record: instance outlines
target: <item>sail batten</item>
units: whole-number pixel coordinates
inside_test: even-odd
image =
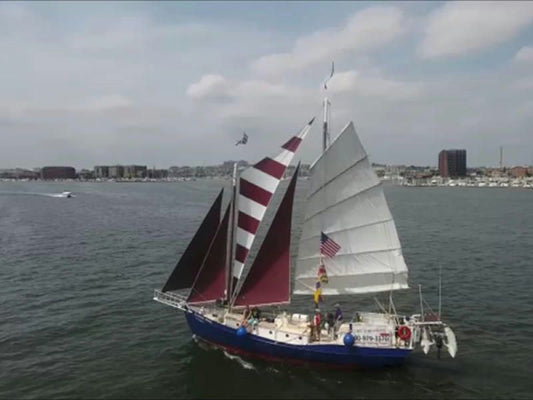
[[[305,220],[306,221],[318,215],[327,211],[334,206],[335,206],[344,202],[349,201],[355,196],[359,196],[364,193],[378,187],[381,187],[381,183],[378,183],[365,189],[361,191],[343,199],[337,203],[333,205],[326,207],[319,211],[314,214],[307,216]],[[392,221],[392,218],[388,219]],[[311,199],[308,200],[311,201]]]
[[[369,158],[365,155],[366,156],[358,160],[352,165],[348,167],[347,168],[328,180],[328,181],[308,194],[308,198],[312,198],[318,191],[323,189],[326,187],[333,181],[344,174],[348,172],[359,164],[359,163],[364,161],[368,159]]]
[[[372,169],[366,152],[362,146],[352,123],[349,123],[311,167],[306,211],[300,241],[298,259],[296,267],[294,293],[311,294],[315,289],[318,268],[321,262],[325,265],[329,282],[321,286],[322,294],[345,294],[368,293],[407,288],[407,269],[393,218],[386,201],[381,182]],[[333,257],[325,257],[320,252],[320,236],[322,232],[341,247]]]
[[[384,253],[389,251],[400,250],[401,250],[401,247],[398,247],[394,248],[389,248],[380,250],[378,249],[374,249],[366,251],[355,252],[345,253],[340,252],[336,253],[335,257],[350,256],[354,256],[366,254],[377,253]],[[301,258],[301,260],[305,260],[316,259],[316,255],[305,258]]]
[[[334,233],[344,232],[345,231],[349,231],[355,229],[363,228],[369,226],[381,224],[389,222],[394,220],[391,218],[386,218],[388,219],[379,220],[377,221],[364,224],[353,226],[348,227],[340,230],[336,230]],[[320,233],[312,236],[306,237],[301,237],[300,241],[304,241],[313,239],[314,240],[319,240],[320,236],[321,236]]]

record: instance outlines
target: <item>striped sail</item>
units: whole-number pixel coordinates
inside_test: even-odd
[[[287,167],[290,163],[300,144],[308,133],[314,120],[314,118],[298,133],[281,146],[281,150],[278,155],[272,158],[267,157],[242,172],[239,181],[239,192],[237,204],[235,260],[233,266],[232,274],[235,279],[240,279],[249,252],[255,239],[256,233],[272,197]]]
[[[314,293],[318,270],[321,260],[320,245],[322,232],[339,246],[339,250],[331,257],[321,258],[327,270],[328,282],[322,286],[322,293],[326,295],[379,292],[407,288],[407,267],[404,260],[394,221],[386,201],[380,181],[374,172],[354,128],[353,123],[349,123],[311,168],[306,213],[299,246],[299,252],[295,275],[294,294],[310,294]]]
[[[244,280],[242,287],[238,290],[233,306],[267,305],[287,303],[290,301],[290,252],[292,217],[294,194],[300,165],[298,164],[290,183],[266,234],[265,238]]]

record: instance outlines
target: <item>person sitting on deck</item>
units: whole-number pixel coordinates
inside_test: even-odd
[[[253,307],[250,314],[249,318],[247,321],[248,325],[250,325],[253,327],[254,327],[258,324],[260,317],[260,312],[259,308],[255,307]]]

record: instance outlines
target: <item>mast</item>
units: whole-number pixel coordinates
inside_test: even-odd
[[[325,96],[323,103],[324,112],[323,129],[323,151],[325,151],[327,147],[329,141],[328,128],[328,105],[330,105],[329,99]]]
[[[324,113],[323,126],[323,151],[325,151],[328,145],[330,140],[328,130],[329,110],[327,106],[331,104],[326,96],[323,102]],[[331,72],[329,78],[328,76],[324,82],[324,90],[328,90],[327,84],[329,80],[333,77],[334,73],[334,62],[332,62]]]
[[[233,288],[233,275],[232,271],[233,267],[235,230],[236,189],[237,185],[237,166],[238,162],[235,162],[233,166],[232,187],[231,212],[230,210],[230,230],[228,244],[226,266],[226,300],[227,304],[229,305],[232,296]]]

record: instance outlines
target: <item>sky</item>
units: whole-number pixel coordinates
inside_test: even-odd
[[[139,164],[164,168],[176,165],[213,165],[228,160],[243,159],[252,162],[277,152],[278,147],[316,115],[316,122],[296,158],[311,163],[320,153],[323,97],[331,100],[331,134],[334,138],[349,121],[353,121],[372,162],[411,165],[437,165],[438,152],[443,149],[465,148],[469,166],[498,166],[501,145],[506,166],[533,164],[533,2],[323,2],[317,1],[303,2],[48,2],[0,2],[0,168],[31,168],[49,165],[70,165],[79,169],[108,164]],[[322,85],[335,61],[335,73],[325,92]],[[244,130],[249,137],[247,146],[234,146]]]

